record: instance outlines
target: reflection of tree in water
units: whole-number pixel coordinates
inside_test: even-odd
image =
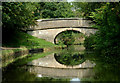
[[[63,53],[55,54],[54,56],[57,62],[60,62],[58,63],[63,64],[69,66],[78,65],[84,62],[85,61],[84,57],[85,56],[78,53],[73,53],[65,52],[67,53]]]
[[[20,67],[20,68],[19,67],[17,68],[15,66],[9,66],[8,69],[6,69],[3,71],[3,78],[2,78],[3,80],[2,80],[2,83],[9,83],[10,81],[11,83],[18,82],[19,83],[21,81],[21,82],[24,81],[27,82],[27,81],[35,81],[36,78],[36,75],[32,73],[32,74],[26,68],[25,69],[23,67]],[[14,69],[12,69],[13,67]],[[10,68],[9,68],[10,67]],[[12,81],[12,82],[11,81]]]

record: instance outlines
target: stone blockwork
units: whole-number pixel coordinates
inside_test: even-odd
[[[68,30],[73,30],[78,31],[84,34],[89,36],[92,32],[93,35],[96,31],[96,29],[92,29],[82,28],[61,28],[57,29],[52,29],[38,30],[32,31],[28,31],[28,35],[29,34],[36,37],[43,39],[45,39],[47,41],[54,43],[54,40],[57,35],[62,32]]]
[[[54,43],[54,40],[58,34],[64,31],[69,30],[73,30],[78,31],[88,36],[92,33],[93,34],[95,33],[97,29],[91,28],[90,29],[91,25],[88,23],[91,21],[80,19],[59,19],[55,20],[39,20],[38,24],[40,25],[33,27],[32,27],[26,32],[31,35],[39,38],[44,39],[47,41]]]
[[[35,30],[42,29],[55,28],[68,27],[90,27],[91,25],[91,21],[89,20],[84,19],[80,18],[75,18],[77,19],[73,18],[69,19],[71,18],[65,18],[63,19],[52,19],[42,20],[38,20],[37,25],[38,26],[32,26],[28,29],[31,30]]]
[[[87,68],[89,69],[72,69],[74,68],[69,69],[55,68],[44,67],[34,66],[30,66],[28,70],[30,72],[34,74],[37,74],[38,77],[43,77],[41,76],[46,77],[52,77],[67,78],[81,78],[79,79],[85,78],[89,78],[87,79],[91,78],[90,79],[94,77],[95,76],[95,72],[94,69],[89,68],[91,69]],[[81,83],[79,81],[77,82],[77,80],[75,83]],[[71,81],[70,83],[72,83]],[[74,80],[73,82],[74,83]]]

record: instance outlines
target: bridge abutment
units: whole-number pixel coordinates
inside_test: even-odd
[[[87,36],[91,35],[89,34],[94,34],[96,31],[96,29],[92,29],[82,28],[60,28],[56,29],[50,29],[40,30],[30,31],[26,32],[31,35],[45,40],[50,42],[54,43],[54,40],[56,36],[60,33],[64,31],[71,30],[78,31],[82,33]]]

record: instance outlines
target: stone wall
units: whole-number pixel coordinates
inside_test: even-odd
[[[32,26],[28,29],[31,30],[35,30],[42,29],[55,28],[59,28],[64,27],[62,28],[67,27],[91,27],[91,21],[90,20],[80,19],[59,19],[55,20],[39,20],[38,19],[37,26]]]

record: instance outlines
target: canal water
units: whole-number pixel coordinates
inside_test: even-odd
[[[53,52],[43,53],[31,53],[25,58],[18,60],[15,62],[11,64],[6,68],[3,69],[3,73],[2,78],[3,78],[2,82],[5,83],[16,81],[15,82],[21,81],[22,82],[34,81],[38,81],[42,83],[53,82],[60,82],[75,83],[89,82],[100,81],[106,81],[104,82],[112,81],[119,82],[120,80],[120,68],[118,65],[110,64],[106,63],[105,59],[100,58],[98,54],[97,56],[93,51],[85,51],[85,50],[84,46],[80,45],[72,45],[74,46],[70,46],[66,49],[61,50],[57,50]]]

